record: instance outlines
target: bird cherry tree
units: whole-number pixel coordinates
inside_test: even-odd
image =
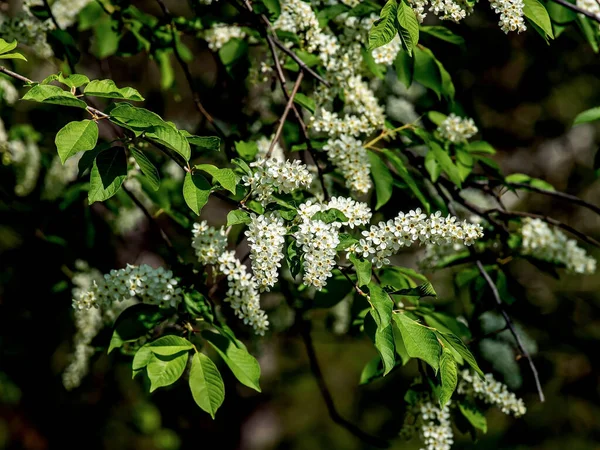
[[[505,177],[492,157],[495,151],[470,118],[461,115],[460,97],[441,56],[421,43],[422,36],[468,49],[470,43],[444,25],[491,7],[502,34],[532,32],[549,42],[573,25],[598,52],[600,8],[595,0],[492,0],[488,3],[468,0],[230,0],[189,0],[184,16],[173,14],[164,0],[145,12],[127,0],[26,0],[21,10],[0,21],[0,90],[3,100],[0,145],[4,164],[13,169],[15,196],[41,195],[43,199],[68,206],[84,196],[89,205],[102,201],[117,215],[116,233],[132,229],[145,219],[153,229],[155,250],[164,255],[165,266],[127,265],[102,274],[91,261],[78,261],[72,269],[73,317],[77,328],[72,358],[63,375],[64,387],[75,390],[85,376],[97,342],[91,343],[104,326],[114,329],[105,351],[131,355],[133,375],[149,380],[149,392],[175,384],[186,384],[197,405],[217,420],[226,389],[220,371],[229,369],[241,384],[260,392],[260,366],[243,341],[277,339],[269,315],[279,307],[294,312],[289,332],[300,333],[325,403],[334,420],[367,444],[385,448],[389,441],[340,417],[322,374],[311,336],[311,315],[317,309],[343,310],[342,329],[367,334],[377,352],[365,365],[360,382],[369,383],[409,364],[418,364],[420,375],[403,397],[408,407],[399,439],[417,437],[427,449],[450,449],[454,423],[461,431],[486,432],[485,410],[494,406],[517,418],[526,412],[525,404],[491,373],[483,374],[469,344],[482,311],[493,311],[500,323],[490,334],[503,333],[514,357],[522,358],[543,402],[542,382],[528,348],[528,338],[509,316],[506,261],[522,257],[546,271],[564,270],[579,274],[593,274],[597,263],[578,242],[599,246],[599,242],[554,218],[505,208],[501,195],[504,190],[530,190],[600,212],[599,208],[520,172]],[[95,58],[146,56],[160,67],[161,85],[167,94],[188,93],[203,124],[191,130],[145,107],[145,93],[89,71],[81,61],[86,54]],[[235,80],[246,101],[243,124],[215,116],[205,107],[190,63],[196,58],[187,43],[197,41],[209,48],[222,76]],[[455,283],[480,307],[457,317],[435,307],[436,290],[421,271],[440,270],[456,266]],[[54,148],[42,149],[42,137],[29,125],[10,122],[10,112],[17,102],[77,120],[66,120],[53,136]],[[436,108],[417,112],[409,95],[385,109],[386,82],[405,92],[434,93]],[[157,220],[159,214],[178,225],[195,256],[192,262]],[[425,255],[419,268],[401,266],[397,255],[410,247],[422,247]],[[38,61],[53,60],[60,69],[35,81],[25,76]],[[575,124],[599,119],[597,109],[581,113]],[[175,86],[175,72],[182,72],[188,86]],[[278,300],[265,309],[260,300],[267,294]],[[210,204],[226,205],[229,212],[221,217]]]

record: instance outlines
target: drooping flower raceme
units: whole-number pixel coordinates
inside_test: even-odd
[[[269,291],[270,287],[274,286],[278,278],[278,269],[284,256],[283,251],[286,230],[283,219],[274,213],[264,215],[252,215],[251,221],[245,234],[250,245],[250,256],[252,263],[252,269],[260,291]]]
[[[272,159],[260,159],[250,164],[254,171],[252,175],[243,177],[244,184],[250,187],[252,195],[265,206],[268,202],[274,192],[284,193],[288,193],[300,188],[307,188],[312,182],[313,177],[305,165],[300,163],[298,160],[293,161],[280,161]]]
[[[379,64],[383,64],[388,65],[393,64],[401,48],[400,39],[398,34],[389,43],[377,48],[372,50],[372,55],[375,62]]]
[[[214,51],[218,51],[229,41],[234,38],[242,39],[246,37],[246,34],[241,27],[233,25],[228,25],[220,23],[214,25],[211,29],[207,31],[205,38],[210,49]]]
[[[466,141],[475,135],[478,131],[478,130],[472,118],[460,118],[452,112],[439,126],[437,130],[443,138],[448,140],[454,143]]]
[[[427,216],[418,209],[405,214],[401,212],[394,219],[371,226],[369,230],[361,232],[364,237],[348,251],[370,260],[377,268],[389,263],[388,257],[398,252],[401,247],[409,246],[416,242],[423,244],[429,243],[433,244],[462,243],[469,246],[477,239],[483,236],[483,231],[481,225],[464,222],[460,223],[455,216],[442,217],[440,212]]]
[[[510,31],[515,31],[519,33],[527,30],[524,19],[524,4],[523,0],[490,0],[490,4],[495,13],[499,15],[500,19],[498,24],[502,30],[506,33]]]
[[[263,335],[268,328],[269,322],[266,314],[260,307],[260,297],[258,291],[257,284],[252,274],[248,273],[245,265],[240,262],[233,251],[226,251],[218,259],[218,270],[227,277],[228,286],[225,301],[229,302],[236,315],[246,324],[252,326],[258,335]]]
[[[220,255],[227,249],[227,236],[224,229],[222,227],[218,229],[208,226],[207,221],[201,221],[203,222],[193,224],[192,235],[193,233],[192,245],[199,260],[203,265],[212,264],[216,264]]]
[[[346,186],[352,191],[360,193],[367,193],[372,185],[370,177],[370,163],[367,152],[361,141],[350,136],[346,135],[342,135],[336,139],[329,139],[324,147],[332,163],[340,170],[346,182]]]
[[[554,230],[546,223],[539,219],[525,218],[523,221],[523,226],[521,230],[522,239],[522,250],[523,254],[534,256],[539,259],[556,262],[564,264],[569,271],[581,274],[593,274],[596,270],[596,260],[587,254],[585,250],[577,246],[577,242],[569,238],[559,230]]]
[[[415,432],[418,432],[427,450],[450,450],[454,437],[450,419],[450,407],[451,403],[446,404],[442,409],[429,395],[422,395],[421,399],[409,408],[407,419],[410,415],[411,420],[405,420],[399,435],[407,439],[411,438]]]
[[[469,370],[465,369],[460,374],[460,380],[457,386],[457,394],[470,395],[483,401],[488,404],[499,407],[504,414],[508,414],[519,417],[526,413],[526,408],[522,399],[517,398],[515,394],[509,391],[507,387],[503,384],[494,379],[493,375],[489,373],[485,375],[485,380],[483,380]]]
[[[73,298],[73,307],[78,310],[109,306],[115,302],[121,302],[136,296],[143,303],[158,305],[162,307],[175,307],[182,301],[182,294],[177,281],[173,276],[172,272],[161,267],[155,269],[148,265],[134,266],[128,264],[126,268],[118,270],[111,270],[109,274],[104,274],[104,279],[98,282],[94,281],[90,289],[86,291],[80,292],[78,296]]]

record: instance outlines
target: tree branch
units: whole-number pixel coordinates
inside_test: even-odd
[[[371,435],[365,432],[352,423],[343,418],[337,410],[331,394],[326,383],[317,358],[310,332],[310,321],[303,319],[300,325],[300,330],[303,342],[306,349],[309,360],[311,370],[316,380],[322,396],[330,416],[333,421],[367,444],[379,448],[387,448],[389,445],[387,441]]]
[[[503,303],[497,288],[495,284],[490,277],[480,260],[476,260],[476,264],[481,274],[492,291],[497,307],[504,318],[506,324],[514,338],[521,353],[528,361],[531,371],[533,374],[540,401],[544,402],[545,398],[537,370],[530,355],[524,346],[522,341],[514,326],[510,317],[503,307]]]
[[[288,115],[290,110],[293,106],[294,98],[298,91],[302,81],[305,72],[300,72],[294,85],[291,95],[289,95],[287,103],[283,113],[280,119],[278,127],[265,157],[269,158],[275,146],[279,139]]]

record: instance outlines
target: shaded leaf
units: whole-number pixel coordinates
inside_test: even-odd
[[[201,353],[195,353],[192,359],[189,381],[190,390],[194,399],[201,409],[209,413],[214,420],[216,412],[223,402],[225,394],[223,380],[216,366],[209,357]]]

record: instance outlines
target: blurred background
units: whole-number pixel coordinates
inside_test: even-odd
[[[61,448],[172,450],[219,446],[223,449],[356,449],[369,448],[331,421],[309,367],[306,353],[286,306],[274,296],[263,299],[274,330],[269,339],[248,339],[247,329],[238,331],[260,363],[262,394],[246,389],[223,369],[227,397],[214,422],[196,406],[184,382],[148,395],[148,387],[142,379],[131,380],[131,356],[105,353],[111,331],[105,328],[93,341],[98,349],[80,386],[68,391],[61,378],[73,349],[74,328],[71,301],[71,278],[78,259],[103,272],[129,264],[165,265],[160,246],[143,217],[127,217],[116,205],[128,199],[116,198],[114,203],[87,205],[85,192],[71,186],[56,201],[44,195],[44,179],[53,163],[55,134],[67,121],[79,119],[67,109],[18,102],[13,105],[1,104],[0,115],[7,129],[20,124],[32,124],[21,132],[30,137],[38,133],[41,156],[39,178],[28,195],[15,195],[15,173],[11,165],[0,166],[0,449],[44,450]],[[599,132],[597,125],[570,126],[577,113],[600,104],[600,60],[574,24],[549,45],[532,30],[520,35],[505,35],[498,29],[493,11],[482,3],[463,25],[445,24],[467,40],[465,49],[439,41],[425,43],[432,48],[454,79],[457,106],[476,120],[481,136],[499,151],[495,157],[505,174],[520,172],[546,180],[559,189],[599,205],[600,187],[594,167]],[[488,434],[480,434],[476,442],[456,430],[455,449],[600,449],[600,276],[572,276],[561,271],[559,280],[522,261],[508,263],[510,293],[517,300],[509,310],[524,332],[536,360],[547,401],[540,404],[526,361],[508,360],[496,377],[510,385],[525,401],[529,412],[521,419],[510,418],[493,409],[488,413]],[[370,341],[354,329],[345,335],[344,307],[313,312],[313,337],[325,377],[341,415],[373,434],[389,439],[397,435],[403,421],[403,395],[418,371],[414,361],[381,380],[359,386],[361,370],[376,353]],[[115,55],[99,60],[94,33],[76,26],[70,29],[82,53],[76,69],[91,78],[111,78],[120,86],[135,86],[146,98],[145,106],[196,135],[213,134],[195,110],[187,84],[172,55],[173,83],[165,89],[163,64],[142,52],[129,52],[126,41]],[[259,132],[269,136],[280,109],[278,88],[275,84],[246,85],[237,74],[226,71],[201,39],[187,36],[183,39],[194,57],[189,64],[205,107],[226,129],[246,137]],[[536,194],[518,193],[503,197],[511,207],[552,216],[600,239],[600,218],[585,209]],[[447,112],[449,107],[415,85],[408,92],[390,73],[378,89],[391,117],[407,117],[432,109]],[[427,274],[439,294],[439,309],[461,312],[461,295],[452,284],[453,268]],[[17,62],[15,69],[37,81],[64,68],[57,59],[42,60],[28,53],[29,63]],[[192,262],[190,235],[183,225],[162,214],[158,219],[171,237],[177,250]],[[472,346],[484,371],[493,371],[505,355],[500,344],[476,342]],[[212,224],[225,224],[226,207],[213,199],[202,215]],[[400,257],[397,263],[417,269],[422,253],[417,249]],[[186,1],[167,1],[175,16],[193,15]],[[143,12],[162,16],[154,0],[132,2]],[[0,14],[9,17],[19,11],[19,2],[0,1]],[[420,449],[420,442],[395,438],[391,449]],[[407,210],[415,206],[399,196],[390,203],[391,210]]]

